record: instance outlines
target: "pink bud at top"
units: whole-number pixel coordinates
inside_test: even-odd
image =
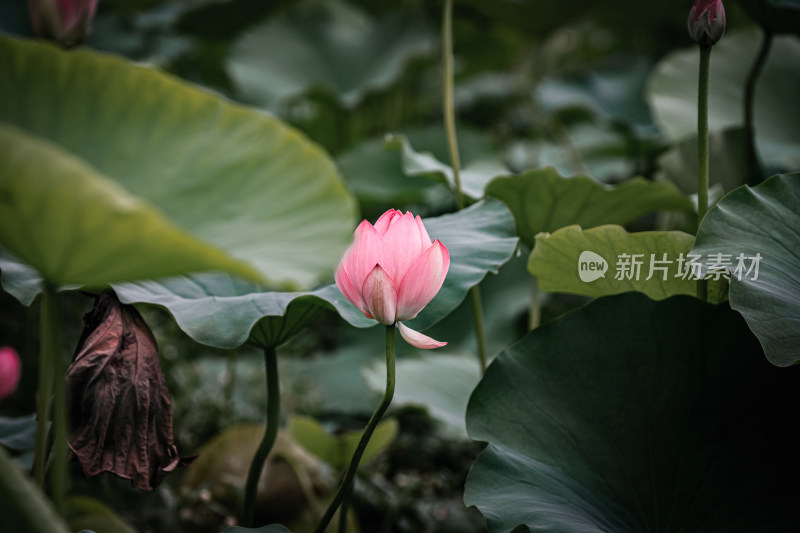
[[[70,47],[80,43],[90,31],[93,18],[98,0],[28,0],[32,23],[34,31],[38,36],[56,41],[66,47]]]
[[[694,41],[703,46],[710,46],[718,42],[724,33],[726,22],[725,10],[721,0],[696,0],[694,6],[691,8],[688,19],[688,30],[690,35]]]
[[[13,348],[7,347],[0,347],[0,400],[12,394],[15,390],[19,381],[21,369],[21,363],[18,354]]]
[[[390,209],[378,219],[374,226],[365,220],[356,228],[354,242],[345,253],[335,272],[336,284],[346,299],[352,303],[366,316],[386,325],[412,319],[430,302],[440,289],[448,272],[450,260],[448,250],[438,239],[432,242],[419,216]],[[400,333],[413,346],[426,349],[441,346],[447,343],[439,343],[401,324]]]

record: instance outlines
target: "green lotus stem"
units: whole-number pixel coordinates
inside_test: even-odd
[[[745,86],[744,121],[745,125],[747,166],[748,175],[747,180],[748,184],[752,186],[758,184],[762,179],[762,171],[755,143],[754,106],[756,85],[770,52],[773,39],[773,34],[764,27],[761,47],[748,75]]]
[[[529,330],[534,330],[540,325],[541,319],[541,292],[538,287],[538,281],[536,277],[533,277],[532,284],[530,309],[528,327],[529,325]]]
[[[478,284],[471,288],[470,292],[472,300],[478,356],[482,374],[487,369],[487,351],[485,337],[484,322],[480,290]]]
[[[53,377],[55,373],[53,366],[49,362],[49,345],[52,341],[51,335],[48,335],[48,329],[49,321],[47,317],[52,306],[51,299],[46,293],[42,293],[40,328],[40,345],[39,368],[37,399],[37,420],[33,474],[34,479],[39,486],[44,488],[45,480],[45,470],[48,453],[48,425],[50,418],[51,397],[53,390]]]
[[[232,418],[234,414],[233,397],[236,385],[237,352],[233,349],[228,351],[226,359],[226,376],[227,378],[223,392],[224,396],[224,409],[225,419],[228,420]]]
[[[455,188],[457,205],[459,210],[465,208],[460,175],[460,160],[456,132],[453,87],[453,50],[452,27],[452,0],[445,0],[443,19],[443,57],[444,115],[446,132]]]
[[[443,74],[445,127],[455,187],[456,201],[459,210],[463,210],[465,206],[460,174],[460,161],[455,122],[453,59],[452,17],[453,0],[445,0],[443,15]],[[482,301],[479,286],[475,285],[470,290],[473,309],[478,356],[482,371],[485,371],[487,364],[487,354],[482,307]]]
[[[395,384],[395,325],[386,325],[386,363],[387,381],[383,399],[369,420],[344,475],[343,479],[334,497],[316,528],[314,533],[323,533],[331,521],[336,512],[351,489],[360,461],[374,431],[391,402],[394,394]]]
[[[275,442],[278,430],[280,413],[280,395],[278,373],[277,353],[274,346],[264,347],[264,353],[266,373],[267,407],[266,417],[267,416],[265,433],[253,458],[248,472],[245,489],[245,497],[242,522],[248,526],[252,526],[255,512],[255,502],[259,480],[267,458]]]
[[[347,518],[349,502],[350,498],[352,494],[352,486],[346,495],[344,495],[340,509],[338,525],[338,533],[346,533],[347,529]]]
[[[711,49],[711,45],[700,45],[699,81],[698,86],[698,117],[697,121],[698,137],[698,213],[697,224],[698,230],[703,219],[708,210],[709,170],[708,108],[709,70]],[[707,283],[703,280],[698,280],[698,299],[707,300]]]
[[[45,470],[48,454],[48,437],[47,424],[50,418],[51,400],[53,407],[53,459],[51,467],[51,492],[56,509],[63,514],[67,475],[67,426],[66,395],[64,381],[64,368],[61,350],[61,318],[58,294],[53,286],[46,284],[41,298],[39,385],[37,404],[37,428],[35,448],[34,477],[37,483],[43,486],[45,479]]]

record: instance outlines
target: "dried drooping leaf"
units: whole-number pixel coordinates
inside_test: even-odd
[[[183,462],[178,456],[172,433],[172,404],[159,361],[156,343],[151,331],[135,308],[121,303],[113,292],[107,291],[98,296],[92,311],[84,317],[85,325],[74,360],[67,371],[70,399],[71,430],[68,444],[79,460],[87,477],[108,472],[129,480],[135,488],[152,491],[165,476]]]

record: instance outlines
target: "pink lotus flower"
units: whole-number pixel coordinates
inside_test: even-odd
[[[397,324],[402,337],[413,346],[423,349],[437,348],[448,344],[435,340],[405,326],[402,322],[413,318],[430,302],[440,289],[448,272],[450,260],[448,250],[438,239],[432,242],[419,216],[415,217],[409,212],[403,213],[392,209],[383,214],[376,222],[374,226],[365,220],[356,229],[353,243],[345,253],[335,272],[335,281],[342,294],[366,316],[386,325]]]
[[[93,18],[98,0],[29,0],[29,9],[34,31],[38,36],[54,40],[67,47],[73,46],[80,43],[90,31]]]
[[[694,6],[691,8],[687,22],[689,33],[693,40],[703,46],[710,46],[718,42],[721,38],[724,32],[726,24],[726,19],[724,7],[721,0],[696,0]]]
[[[15,390],[19,381],[21,369],[21,363],[18,354],[13,348],[7,347],[0,347],[0,400],[12,394]]]

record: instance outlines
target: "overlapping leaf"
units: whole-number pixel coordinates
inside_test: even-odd
[[[552,233],[539,234],[529,260],[528,270],[538,278],[539,286],[543,291],[570,293],[596,297],[632,291],[641,292],[654,299],[662,299],[679,294],[696,295],[698,288],[697,280],[704,274],[701,269],[703,257],[689,257],[694,241],[694,236],[678,231],[656,231],[629,233],[619,226],[605,225],[583,231],[579,226],[569,226]],[[728,285],[718,273],[716,279],[707,282],[710,301],[717,302],[723,300]]]
[[[699,230],[694,252],[707,258],[713,256],[731,274],[730,301],[732,307],[741,313],[761,343],[768,359],[775,365],[786,366],[800,362],[800,173],[774,176],[754,188],[742,187],[730,193],[708,212]]]
[[[548,167],[530,171],[518,176],[496,178],[487,186],[486,193],[502,200],[514,214],[518,234],[525,243],[533,245],[535,236],[540,232],[553,231],[568,225],[575,224],[587,229],[602,224],[623,224],[651,211],[666,210],[692,210],[692,203],[669,182],[656,183],[640,178],[635,178],[616,186],[607,186],[583,175],[567,178],[560,176],[556,170]]]
[[[310,292],[262,292],[255,286],[220,275],[196,275],[189,277],[121,284],[113,286],[124,303],[143,302],[160,305],[171,311],[181,329],[198,342],[219,347],[235,347],[249,340],[260,346],[280,344],[307,325],[324,309],[336,310],[343,318],[356,327],[370,327],[377,322],[367,319],[345,299],[333,284]],[[425,220],[425,225],[432,238],[438,238],[449,248],[451,260],[450,270],[442,288],[432,302],[408,325],[415,329],[425,329],[444,317],[462,301],[470,287],[480,282],[488,272],[495,271],[513,255],[518,240],[513,236],[512,216],[500,201],[488,199],[458,213]]]
[[[257,286],[219,274],[208,274],[179,277],[113,285],[121,301],[128,303],[150,303],[162,306],[169,310],[180,328],[197,342],[221,348],[233,348],[250,340],[260,346],[278,346],[307,325],[321,312],[327,309],[337,311],[346,320],[359,327],[368,327],[377,323],[366,318],[342,296],[333,284],[311,292],[263,292]]]
[[[797,479],[800,474],[799,441],[794,430],[798,369],[777,369],[760,357],[759,345],[739,316],[726,306],[714,306],[683,296],[656,302],[636,293],[597,299],[585,307],[538,328],[497,357],[474,392],[468,408],[467,425],[472,438],[490,443],[469,473],[464,502],[479,507],[492,533],[516,531],[518,526],[555,533],[581,533],[661,531],[737,531],[778,533],[794,529],[800,520]]]
[[[179,274],[186,271],[221,269],[257,280],[262,276],[245,262],[235,260],[218,248],[208,245],[176,227],[155,209],[97,173],[85,163],[54,145],[15,128],[0,125],[0,196],[3,206],[0,210],[0,242],[26,263],[33,266],[46,280],[57,285],[88,285],[97,287],[109,282]],[[18,272],[21,282],[29,282]]]
[[[84,50],[66,53],[46,44],[0,37],[0,55],[4,61],[4,74],[0,80],[0,121],[58,146],[73,157],[72,172],[97,189],[103,179],[119,183],[105,186],[106,196],[92,199],[84,182],[67,197],[62,190],[44,187],[45,179],[60,179],[51,173],[60,171],[54,155],[37,164],[51,171],[25,180],[24,187],[39,190],[41,196],[9,197],[29,213],[47,207],[45,219],[35,230],[46,226],[49,234],[28,242],[17,236],[14,253],[24,259],[37,255],[48,255],[47,275],[60,275],[60,271],[80,273],[77,281],[93,276],[96,280],[126,264],[128,279],[154,276],[158,258],[133,247],[149,239],[169,249],[168,233],[151,224],[128,224],[126,217],[102,218],[96,213],[133,207],[132,198],[180,230],[223,251],[229,260],[245,263],[263,279],[281,286],[306,287],[330,275],[337,259],[349,241],[354,220],[355,204],[341,183],[330,159],[317,147],[274,118],[230,102],[152,69],[133,65],[121,59]],[[81,207],[81,221],[56,227],[56,216],[64,218]],[[31,249],[58,237],[64,243],[53,252]],[[93,251],[93,257],[76,252],[70,245]],[[132,245],[126,254],[115,253],[127,243]],[[118,248],[106,250],[109,241],[118,241]],[[25,160],[20,172],[37,163]],[[91,200],[99,203],[93,210],[85,205]],[[188,267],[180,264],[171,270],[186,271]],[[72,278],[57,277],[52,281],[65,282]]]

